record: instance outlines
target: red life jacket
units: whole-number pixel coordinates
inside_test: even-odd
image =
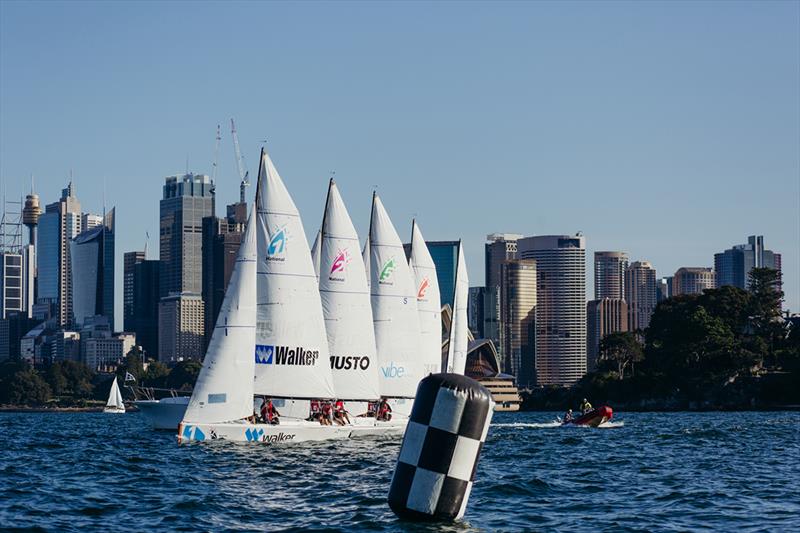
[[[320,411],[320,404],[318,400],[312,400],[310,404],[310,409],[312,413],[316,413]]]
[[[325,402],[322,406],[322,410],[323,414],[327,415],[331,413],[331,406],[329,402]]]
[[[335,409],[337,412],[338,413],[342,413],[344,412],[344,408],[343,401],[339,400],[338,399],[335,403]]]

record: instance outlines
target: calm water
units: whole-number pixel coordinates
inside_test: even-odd
[[[0,414],[3,442],[0,451],[0,527],[39,528],[52,531],[162,530],[191,531],[298,529],[336,531],[604,530],[740,530],[800,531],[800,413],[775,413],[673,414],[620,414],[624,427],[601,429],[547,427],[553,413],[497,414],[485,446],[465,520],[456,526],[423,526],[399,522],[384,503],[400,441],[367,440],[277,447],[212,443],[178,446],[171,432],[152,432],[139,414]]]

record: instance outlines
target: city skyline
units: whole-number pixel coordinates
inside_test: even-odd
[[[513,232],[528,236],[584,232],[588,273],[594,251],[619,250],[654,265],[658,277],[671,276],[680,267],[713,267],[714,255],[755,235],[765,235],[765,246],[782,254],[787,309],[800,309],[798,198],[800,111],[798,100],[797,4],[725,5],[698,3],[671,7],[680,14],[686,44],[663,41],[655,29],[667,14],[659,5],[606,4],[601,10],[581,3],[582,19],[569,21],[570,6],[541,4],[494,10],[478,4],[453,14],[444,7],[430,4],[424,21],[400,4],[354,11],[345,5],[305,11],[302,6],[197,5],[186,23],[210,38],[177,42],[162,29],[187,15],[176,6],[166,6],[156,18],[149,6],[23,5],[3,4],[0,25],[0,173],[6,198],[15,199],[28,193],[31,172],[43,206],[55,201],[71,175],[85,211],[100,213],[104,204],[117,207],[116,318],[122,318],[122,253],[142,249],[149,232],[149,259],[157,258],[158,200],[165,176],[191,171],[211,175],[217,123],[224,127],[217,168],[217,211],[238,199],[238,178],[227,122],[235,117],[251,177],[263,139],[292,191],[309,232],[315,232],[323,211],[327,179],[333,169],[362,241],[368,221],[368,200],[375,185],[402,233],[416,214],[430,241],[462,239],[473,285],[483,279],[483,244],[486,233]],[[278,21],[309,15],[310,25],[288,41],[277,23],[271,37],[260,43],[251,11]],[[125,23],[155,37],[132,46],[140,32],[120,31]],[[413,27],[418,41],[407,41],[402,25]],[[594,276],[586,275],[587,301],[593,293]],[[215,28],[238,27],[232,39]],[[391,69],[379,59],[392,56]],[[489,76],[473,77],[476,68]],[[431,81],[418,89],[419,78]]]

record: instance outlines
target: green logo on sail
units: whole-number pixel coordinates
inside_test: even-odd
[[[394,257],[385,262],[380,273],[379,280],[380,283],[384,283],[390,278],[396,267],[396,263]]]

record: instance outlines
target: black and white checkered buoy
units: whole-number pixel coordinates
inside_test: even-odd
[[[423,379],[419,384],[411,415],[406,430],[389,492],[388,502],[392,510],[402,518],[420,520],[453,520],[463,517],[475,475],[478,459],[490,425],[494,404],[490,392],[475,380],[458,374],[433,374]]]

